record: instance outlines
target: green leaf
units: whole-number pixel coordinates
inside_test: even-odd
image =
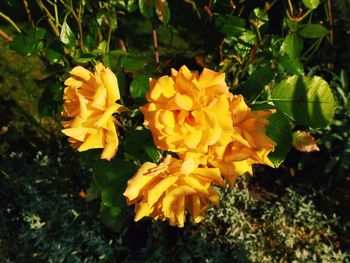
[[[111,9],[108,15],[109,19],[108,22],[112,30],[114,30],[118,28],[118,22],[117,17],[116,17],[114,12]]]
[[[46,50],[46,57],[50,64],[52,64],[59,63],[64,55],[63,47],[61,42],[57,39],[56,39],[51,42],[50,43]]]
[[[60,39],[62,43],[69,47],[73,47],[75,43],[75,36],[73,32],[69,26],[67,22],[67,15],[62,25],[60,36]]]
[[[50,64],[54,64],[59,62],[60,61],[62,57],[62,53],[61,53],[58,51],[52,48],[48,48],[46,51],[46,57],[48,60]]]
[[[121,66],[123,69],[130,70],[138,70],[144,68],[148,62],[144,59],[132,57],[122,57],[121,60]]]
[[[342,87],[343,90],[346,91],[347,91],[348,85],[348,79],[346,71],[343,68],[340,72],[340,80]]]
[[[86,196],[85,197],[86,201],[88,201],[88,202],[96,199],[100,196],[100,192],[96,185],[92,182],[88,188],[86,192]]]
[[[286,118],[284,114],[278,111],[276,113],[271,115],[268,119],[270,123],[269,124],[266,129],[267,136],[273,140],[277,143],[277,145],[274,152],[271,152],[268,156],[271,162],[274,164],[277,169],[286,157],[292,146],[292,127],[290,121]]]
[[[290,121],[286,115],[281,112],[277,110],[276,112],[268,117],[269,124],[266,128],[266,133],[269,138],[276,142],[276,146],[274,151],[269,153],[268,157],[275,167],[279,167],[286,157],[292,146],[292,126]],[[275,109],[273,105],[266,103],[262,104],[252,104],[252,111],[260,110]]]
[[[140,75],[133,80],[130,85],[130,92],[131,96],[137,105],[142,105],[146,103],[146,99],[145,98],[146,94],[149,90],[149,77],[144,75]]]
[[[127,95],[126,88],[126,79],[124,73],[121,71],[120,70],[117,74],[118,84],[121,96],[123,97],[123,96]]]
[[[119,56],[129,56],[129,53],[123,50],[119,50],[119,49],[117,50],[113,50],[109,52],[105,53],[102,60],[105,65],[111,68],[115,68],[115,67],[119,68],[120,64]]]
[[[259,29],[262,32],[266,31],[268,27],[268,25],[269,19],[267,14],[264,10],[257,8],[256,8],[250,13],[249,17],[249,21],[253,21]]]
[[[85,54],[81,54],[79,57],[75,58],[74,57],[74,62],[76,63],[83,64],[87,63],[93,60],[96,56],[96,55],[88,53],[83,53]]]
[[[133,11],[137,10],[137,0],[128,0],[127,3],[127,11],[130,13],[135,12]]]
[[[287,17],[285,17],[284,20],[285,23],[292,32],[296,32],[298,30],[299,26],[299,24],[291,20]]]
[[[98,54],[102,54],[106,52],[107,48],[107,41],[103,41],[101,42],[100,42],[96,50],[97,55]]]
[[[228,36],[236,36],[245,31],[245,20],[241,18],[229,15],[228,15],[224,17],[220,16],[216,17],[215,24],[220,30],[220,31]]]
[[[154,10],[155,6],[155,0],[139,0],[139,8],[142,15],[147,19],[149,19],[153,17]]]
[[[126,181],[133,176],[134,171],[134,167],[132,163],[125,161],[117,159],[113,159],[112,161],[101,161],[97,163],[96,170],[96,174],[94,178],[96,185],[101,192],[112,184],[119,184],[118,188],[121,192],[124,187],[119,185],[126,184]]]
[[[109,51],[107,54],[115,56],[129,56],[130,54],[126,51],[120,49],[116,49],[116,50]]]
[[[233,93],[237,94],[241,94],[245,96],[244,97],[250,101],[252,101],[261,93],[264,88],[274,77],[274,71],[268,67],[267,66],[263,66],[258,68],[250,75],[248,79],[239,86],[239,88],[233,90]]]
[[[162,155],[160,150],[155,147],[152,136],[149,130],[135,130],[127,133],[123,142],[124,148],[125,146],[125,151],[129,154],[135,159],[141,162],[141,163],[149,161],[157,163]]]
[[[128,218],[128,210],[129,208],[124,204],[119,206],[109,206],[105,205],[102,201],[100,208],[100,212],[101,218],[104,224],[109,228],[117,232],[121,231],[127,218]],[[125,199],[124,202],[125,203]]]
[[[289,56],[285,55],[286,56],[282,56],[278,57],[278,61],[280,65],[282,65],[285,70],[290,74],[297,75],[304,75],[303,65],[301,63],[298,59],[291,59]]]
[[[287,54],[291,59],[294,59],[299,57],[302,51],[303,47],[303,40],[298,34],[294,33],[288,35],[287,36],[284,40],[281,46],[281,52],[283,52]]]
[[[44,44],[43,39],[45,38],[47,30],[43,28],[37,27],[38,28],[28,30],[23,32],[15,37],[13,41],[9,43],[10,49],[11,49],[15,51],[19,54],[23,56],[29,56],[37,54],[42,51],[43,51],[44,47]]]
[[[307,76],[291,76],[277,84],[273,89],[271,97],[277,109],[278,109],[294,120],[297,124],[309,126],[316,128],[323,127],[329,124],[333,118],[336,105],[334,101],[334,98],[327,82],[320,77],[316,76],[311,77]]]
[[[106,12],[98,12],[96,15],[96,20],[99,26],[102,26],[104,21],[107,21],[107,16]]]
[[[103,55],[102,61],[104,65],[110,68],[112,68],[111,62],[111,58],[108,54],[104,56]]]
[[[235,45],[235,50],[237,51],[237,55],[240,57],[248,56],[251,49],[251,47],[257,42],[256,33],[255,35],[252,31],[246,30],[237,38],[237,45]]]
[[[300,27],[299,32],[300,35],[305,38],[312,38],[310,39],[317,38],[321,38],[329,34],[329,30],[327,29],[323,26],[319,24],[308,24]]]
[[[64,86],[59,82],[52,77],[49,77],[44,79],[37,82],[41,88],[45,91],[43,91],[39,100],[38,107],[39,112],[42,117],[51,117],[57,113],[61,110],[63,90],[64,90]]]
[[[90,149],[92,150],[80,152],[78,156],[80,165],[82,168],[87,169],[85,170],[91,169],[95,171],[96,168],[98,163],[102,162],[101,161],[100,157],[101,151],[100,149]]]
[[[127,181],[133,176],[134,172],[134,167],[132,163],[127,161],[117,159],[110,162],[102,161],[97,165],[96,173],[94,177],[94,182],[98,189],[101,193],[101,205],[100,209],[101,217],[104,223],[109,227],[116,231],[120,231],[128,214],[126,203],[123,193],[126,189]]]
[[[168,23],[170,19],[170,15],[171,17],[170,11],[167,0],[155,0],[156,10],[156,14],[158,18],[164,25],[168,24]]]
[[[308,8],[311,9],[316,9],[319,4],[319,0],[302,0],[303,4]]]

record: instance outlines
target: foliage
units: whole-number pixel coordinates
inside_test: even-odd
[[[206,67],[225,73],[232,93],[243,94],[252,109],[276,109],[277,113],[270,117],[270,125],[267,129],[268,135],[278,143],[275,152],[268,156],[277,168],[287,159],[286,164],[322,186],[330,186],[345,179],[349,171],[349,98],[347,52],[343,52],[350,38],[338,39],[339,47],[336,57],[343,62],[333,71],[329,49],[333,44],[332,35],[335,29],[346,32],[349,6],[346,1],[334,1],[335,10],[340,18],[336,27],[331,28],[327,1],[305,0],[296,3],[289,1],[273,1],[262,4],[249,1],[204,1],[129,0],[79,1],[63,0],[53,1],[43,0],[29,1],[26,14],[20,1],[6,0],[0,8],[1,29],[5,28],[14,37],[9,47],[22,56],[38,56],[46,68],[37,84],[23,83],[22,97],[30,97],[32,87],[39,85],[41,97],[38,107],[41,117],[51,117],[50,129],[46,129],[37,116],[26,115],[32,125],[1,132],[2,174],[2,192],[6,194],[1,219],[7,227],[6,233],[2,239],[0,253],[11,260],[16,258],[16,236],[23,248],[23,253],[17,256],[21,260],[33,255],[33,261],[65,261],[68,254],[76,261],[88,262],[113,258],[117,255],[128,259],[139,256],[126,248],[121,238],[134,228],[128,222],[132,213],[126,206],[122,195],[126,182],[144,161],[158,162],[163,153],[153,145],[151,133],[142,126],[143,117],[139,109],[145,102],[149,76],[156,78],[185,63],[193,69]],[[303,197],[291,190],[279,201],[257,203],[244,190],[227,193],[220,209],[209,212],[208,221],[198,227],[185,230],[185,237],[166,247],[167,242],[162,235],[174,231],[159,224],[142,226],[154,234],[148,243],[144,245],[141,259],[165,260],[174,253],[174,248],[184,251],[182,261],[193,259],[193,251],[199,256],[194,259],[228,258],[243,262],[274,261],[280,260],[340,262],[346,256],[334,248],[334,235],[330,229],[338,224],[316,211],[315,207]],[[109,163],[98,160],[94,151],[79,157],[79,162],[65,146],[55,156],[39,154],[33,163],[29,161],[31,157],[12,150],[20,145],[32,155],[44,144],[63,145],[57,127],[62,105],[63,83],[72,67],[76,65],[91,67],[101,61],[117,75],[123,104],[131,110],[120,115],[123,128],[120,134],[121,143],[116,159]],[[294,129],[310,130],[318,140],[320,152],[313,154],[288,153],[292,146],[292,133]],[[8,127],[22,110],[18,109],[2,120],[1,127]],[[107,234],[96,213],[106,225],[119,233]],[[5,103],[3,108],[15,105],[14,101],[1,98]],[[76,196],[82,188],[88,202]],[[13,170],[19,163],[21,168],[17,173]],[[34,248],[26,244],[25,240],[32,241]],[[3,22],[9,22],[9,27],[3,27]],[[20,138],[25,132],[29,139]],[[54,198],[43,198],[49,194]],[[26,79],[25,72],[21,78]]]
[[[97,209],[96,204],[87,206],[84,200],[79,197],[80,188],[86,187],[87,182],[81,182],[82,178],[92,176],[86,171],[82,171],[79,166],[70,166],[70,171],[68,175],[63,167],[74,159],[72,151],[60,151],[54,156],[38,152],[32,161],[27,153],[13,152],[2,160],[1,190],[2,194],[0,218],[2,226],[2,234],[0,240],[0,252],[2,260],[13,262],[23,261],[30,262],[81,262],[94,262],[111,257],[115,243],[111,243],[109,239],[103,236],[103,227],[98,219],[93,215]],[[16,167],[20,160],[22,166]],[[6,159],[6,168],[3,164]],[[76,175],[75,179],[72,174]]]
[[[349,259],[349,255],[334,247],[335,236],[331,229],[338,226],[339,222],[336,216],[328,217],[317,211],[312,200],[316,193],[306,196],[291,188],[287,189],[282,199],[276,202],[271,196],[269,201],[263,203],[252,197],[253,192],[248,191],[246,182],[243,181],[235,190],[230,189],[224,193],[225,197],[219,209],[211,209],[208,213],[207,220],[198,226],[189,227],[182,232],[171,233],[177,237],[175,245],[171,240],[171,236],[167,236],[164,226],[152,225],[152,236],[145,252],[151,255],[147,262],[168,262],[169,257],[174,259],[170,262],[191,262],[195,261],[216,262],[345,262]]]
[[[277,201],[273,195],[261,195],[261,192],[248,191],[246,181],[240,182],[235,190],[229,190],[222,193],[225,197],[219,208],[209,210],[206,221],[198,225],[191,225],[182,230],[177,230],[162,223],[143,222],[140,226],[129,225],[118,234],[109,233],[95,214],[98,210],[98,200],[87,203],[79,196],[80,189],[86,187],[92,175],[87,169],[82,169],[77,165],[68,172],[63,168],[75,159],[73,151],[58,148],[55,155],[47,155],[39,151],[34,160],[23,161],[28,153],[13,153],[6,157],[6,169],[2,171],[0,191],[6,192],[1,201],[2,208],[0,216],[2,227],[2,235],[0,241],[0,255],[5,262],[16,262],[20,261],[33,262],[130,262],[149,261],[168,262],[170,257],[173,262],[189,262],[196,260],[214,262],[278,262],[283,259],[292,262],[343,262],[350,257],[336,247],[338,243],[334,230],[340,227],[338,219],[334,215],[329,217],[317,211],[312,201],[318,194],[304,195],[301,190],[287,189],[282,198]],[[22,165],[18,170],[14,165],[22,161]]]

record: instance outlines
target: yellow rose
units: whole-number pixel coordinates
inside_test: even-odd
[[[120,123],[112,116],[115,112],[119,112],[124,108],[115,102],[120,99],[117,78],[110,69],[100,63],[95,66],[95,72],[93,73],[86,69],[80,66],[73,68],[70,72],[72,76],[68,78],[65,82],[66,87],[64,91],[64,104],[62,113],[62,117],[69,119],[61,123],[65,128],[61,131],[70,138],[67,140],[79,151],[83,151],[95,148],[104,148],[100,158],[109,160],[114,156],[117,150],[119,142],[117,132],[115,125]]]
[[[231,131],[227,130],[216,144],[210,147],[208,154],[208,163],[212,166],[220,168],[221,173],[229,182],[233,186],[235,179],[239,176],[247,172],[252,174],[252,164],[264,164],[273,167],[273,165],[267,156],[271,152],[277,144],[265,135],[265,128],[269,123],[267,119],[274,111],[270,110],[251,111],[244,101],[243,97],[240,95],[234,95],[230,94],[228,97],[229,103],[229,110],[231,114],[233,125]]]
[[[128,181],[127,187],[124,196],[126,196],[128,205],[135,205],[135,216],[134,220],[137,221],[146,216],[150,216],[156,220],[168,220],[171,225],[183,227],[186,217],[186,211],[191,214],[195,222],[200,222],[204,217],[205,212],[211,205],[218,205],[220,197],[216,191],[211,188],[213,183],[222,187],[225,186],[218,168],[199,168],[195,159],[188,159],[184,162],[168,155],[163,162],[158,165],[148,162],[143,164],[133,178]]]
[[[204,69],[200,75],[196,72],[191,72],[186,66],[182,66],[179,71],[172,70],[172,77],[164,76],[158,79],[150,81],[150,90],[146,96],[148,103],[141,108],[145,119],[145,125],[151,130],[155,145],[161,149],[181,153],[188,151],[193,151],[205,153],[208,151],[208,146],[213,145],[220,139],[223,130],[232,126],[228,101],[225,97],[230,93],[225,82],[225,74],[212,71],[208,69]]]

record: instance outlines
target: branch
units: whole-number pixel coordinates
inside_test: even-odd
[[[273,0],[270,4],[269,2],[265,2],[264,9],[264,11],[268,12],[276,3],[278,0]]]
[[[32,19],[31,12],[29,8],[29,6],[27,0],[22,0],[27,16],[28,20],[32,27],[33,29],[34,27],[34,23]]]
[[[55,19],[50,12],[42,2],[41,0],[36,0],[36,2],[41,10],[45,13],[48,18],[48,22],[54,33],[58,38],[60,35],[60,33],[59,29],[54,22],[55,20]]]
[[[333,24],[332,9],[331,4],[331,0],[328,0],[327,5],[328,3],[328,16],[330,27],[330,46],[333,46],[334,40]]]
[[[7,16],[3,13],[0,11],[0,17],[4,18],[4,19],[14,27],[18,33],[21,33],[21,31],[17,25],[11,18]]]
[[[157,31],[155,22],[152,22],[152,26],[153,42],[154,46],[155,58],[157,68],[159,68],[159,55],[158,46],[157,35]]]
[[[76,12],[74,8],[73,3],[74,2],[70,1],[70,8],[73,15],[78,25],[79,33],[79,45],[82,51],[84,50],[83,35],[83,31],[81,19],[81,7],[80,5],[78,15]],[[80,3],[81,5],[81,2]]]
[[[13,40],[13,38],[6,33],[0,29],[0,36],[7,40],[7,41],[12,42]]]

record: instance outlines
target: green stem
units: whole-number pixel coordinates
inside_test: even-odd
[[[46,7],[41,0],[36,0],[36,2],[40,9],[46,14],[48,22],[54,33],[57,37],[61,34],[60,33],[59,29],[56,25],[54,21],[55,21],[55,19],[50,12]]]
[[[306,61],[310,59],[314,52],[315,52],[322,41],[322,37],[321,39],[319,39],[312,44],[308,50],[306,50],[302,56],[303,57],[305,57],[305,60]],[[308,56],[310,57],[306,58]],[[311,53],[310,55],[308,54]]]
[[[297,22],[297,23],[301,21],[314,10],[311,9],[308,9],[305,13],[305,14],[300,17],[294,17],[293,12],[293,7],[290,0],[288,0],[289,11],[289,13],[287,9],[286,11],[288,18],[295,22]]]
[[[73,15],[78,25],[79,33],[79,45],[82,51],[84,51],[83,34],[82,24],[81,19],[81,0],[80,3],[78,14],[76,13],[74,8],[73,3],[74,2],[70,1],[70,8]]]
[[[258,45],[260,43],[262,38],[261,35],[258,25],[255,23],[253,23],[256,31],[257,33],[258,41]]]
[[[258,101],[254,100],[252,103],[252,105],[253,105],[268,104],[272,102],[272,100],[268,100]]]
[[[293,7],[290,0],[288,0],[288,4],[291,16],[292,14],[293,16]]]
[[[308,9],[306,13],[302,16],[298,18],[293,19],[297,22],[300,22],[301,21],[308,15],[313,11],[310,9]]]
[[[107,43],[106,52],[109,52],[110,48],[110,43],[112,32],[112,22],[113,21],[109,20],[109,30],[108,34]]]
[[[57,0],[55,0],[54,5],[55,19],[56,25],[58,29],[59,27],[59,20],[58,11],[57,4]]]
[[[278,2],[278,0],[274,0],[270,3],[266,2],[264,10],[267,12],[268,11]]]
[[[21,33],[21,31],[17,25],[11,18],[7,16],[3,13],[0,11],[0,17],[2,17],[4,19],[14,27],[18,33]]]
[[[320,45],[322,42],[323,38],[321,38],[315,42],[315,48],[312,50],[310,55],[306,58],[305,62],[311,59],[311,58],[318,49]]]

